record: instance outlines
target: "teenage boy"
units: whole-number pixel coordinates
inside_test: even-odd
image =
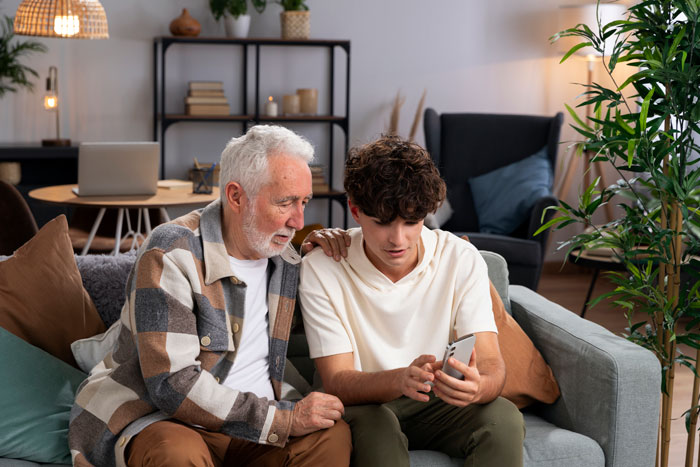
[[[436,210],[445,199],[445,185],[425,149],[395,137],[384,137],[375,142],[351,150],[346,164],[344,185],[348,195],[350,211],[360,228],[349,230],[351,241],[346,257],[338,262],[317,249],[303,259],[299,295],[310,351],[327,393],[338,396],[346,407],[344,419],[351,425],[353,440],[353,466],[409,466],[408,449],[430,449],[466,459],[465,465],[522,466],[524,427],[522,416],[513,403],[498,397],[505,382],[505,366],[500,353],[492,310],[486,264],[471,244],[447,232],[423,227],[424,216]],[[439,360],[448,342],[470,333],[476,334],[475,348],[467,362],[449,358],[447,363],[465,377],[459,379],[446,375]]]

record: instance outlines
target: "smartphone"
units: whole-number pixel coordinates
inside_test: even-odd
[[[468,334],[447,345],[442,361],[443,361],[442,371],[451,376],[460,380],[464,379],[464,375],[460,372],[451,366],[447,362],[450,357],[453,357],[466,364],[469,363],[476,338],[475,334]]]

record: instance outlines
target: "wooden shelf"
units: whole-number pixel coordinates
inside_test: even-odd
[[[345,121],[345,117],[336,116],[310,115],[278,116],[274,117],[262,115],[258,117],[252,114],[244,115],[199,115],[177,114],[166,114],[164,119],[172,122],[177,121],[214,121],[218,120],[223,121],[247,121],[270,122],[305,122],[316,123],[320,122],[341,123]]]
[[[250,126],[261,123],[288,124],[302,123],[322,125],[324,130],[328,135],[328,163],[325,171],[328,183],[332,186],[334,171],[334,155],[340,152],[334,143],[334,125],[340,129],[344,137],[343,159],[348,150],[349,144],[350,74],[350,41],[330,39],[288,40],[276,38],[181,37],[166,36],[154,37],[153,74],[153,125],[154,141],[161,142],[161,178],[166,178],[165,168],[166,156],[166,130],[175,123],[204,123],[227,122],[238,123],[241,127],[241,134],[246,132]],[[241,51],[238,67],[242,80],[239,90],[234,92],[233,102],[241,104],[232,109],[240,114],[224,115],[188,115],[184,113],[168,113],[165,108],[166,96],[166,79],[165,54],[170,47],[180,45],[203,46],[215,46],[223,50],[227,46]],[[264,110],[260,87],[261,69],[261,52],[269,47],[314,47],[328,50],[328,68],[327,105],[320,109],[323,115],[281,115],[273,117],[262,114]],[[314,198],[329,200],[328,205],[328,225],[332,225],[332,202],[339,203],[343,211],[343,225],[347,227],[347,209],[346,196],[343,191],[330,189],[314,193]],[[345,58],[344,109],[336,108],[336,53],[344,51]],[[253,67],[254,73],[248,73],[249,66]],[[253,55],[253,60],[249,60],[249,54]],[[249,84],[249,74],[253,79]]]

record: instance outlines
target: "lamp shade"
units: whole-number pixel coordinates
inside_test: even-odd
[[[563,6],[559,7],[558,24],[558,32],[575,27],[579,24],[586,24],[592,31],[598,31],[598,19],[596,15],[596,9],[600,18],[600,24],[604,25],[614,21],[625,19],[625,15],[627,8],[623,5],[615,3],[601,3],[597,6],[595,3],[581,5]],[[577,37],[560,37],[557,41],[558,48],[560,52],[565,53],[582,40]],[[591,47],[585,47],[578,50],[575,54],[591,57],[600,57],[601,53]],[[616,37],[613,35],[605,41],[604,49],[606,57],[612,53]]]
[[[14,23],[14,34],[23,35],[67,38],[104,39],[109,38],[107,19],[104,9],[98,0],[22,0],[16,12]]]

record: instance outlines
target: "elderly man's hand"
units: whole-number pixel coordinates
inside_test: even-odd
[[[336,421],[341,419],[344,412],[344,406],[338,397],[329,394],[313,392],[295,404],[292,416],[292,424],[290,432],[291,436],[302,436],[314,432],[318,430],[332,427]]]
[[[321,247],[327,256],[332,256],[336,261],[340,261],[341,257],[347,257],[347,249],[351,243],[350,235],[345,230],[337,228],[328,228],[313,231],[307,235],[302,244],[301,249],[302,254],[306,254],[317,246]]]

